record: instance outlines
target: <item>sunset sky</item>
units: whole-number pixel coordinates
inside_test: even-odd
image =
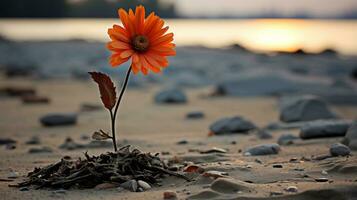
[[[282,15],[306,14],[319,17],[338,15],[347,12],[357,11],[357,0],[170,0],[175,2],[178,10],[181,14],[189,16],[206,16],[229,15],[239,16],[260,14],[265,13],[274,13]]]

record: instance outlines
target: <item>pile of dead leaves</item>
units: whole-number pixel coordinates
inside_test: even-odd
[[[67,159],[63,159],[60,161],[42,168],[35,168],[34,171],[30,172],[26,180],[18,184],[17,187],[31,186],[35,186],[36,189],[43,188],[92,188],[99,184],[108,183],[120,184],[132,180],[142,180],[152,184],[159,183],[162,178],[166,175],[170,175],[179,177],[190,181],[187,177],[174,171],[170,171],[168,166],[158,157],[158,154],[154,155],[150,153],[144,153],[137,149],[131,150],[130,145],[120,148],[116,153],[110,152],[96,156],[90,156],[85,152],[85,159],[73,161]]]

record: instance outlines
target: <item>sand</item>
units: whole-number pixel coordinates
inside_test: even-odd
[[[85,149],[70,151],[57,148],[68,136],[81,143],[89,142],[80,138],[84,135],[89,136],[98,129],[109,130],[109,116],[106,110],[80,112],[80,107],[84,103],[101,104],[96,85],[89,81],[63,80],[34,80],[21,78],[9,79],[1,77],[0,86],[28,86],[35,87],[39,94],[50,98],[52,103],[41,105],[25,105],[17,98],[2,97],[0,105],[0,122],[1,138],[11,138],[17,141],[16,149],[9,150],[2,146],[0,152],[0,178],[7,179],[8,174],[13,170],[19,173],[20,177],[11,182],[0,181],[0,194],[3,199],[50,199],[54,198],[69,199],[163,199],[163,192],[167,190],[176,191],[179,199],[332,199],[357,199],[357,160],[355,151],[350,157],[335,157],[317,161],[308,159],[312,156],[328,154],[330,145],[339,141],[343,138],[314,139],[306,141],[298,140],[295,144],[284,146],[279,154],[264,156],[243,156],[242,151],[254,145],[266,143],[275,143],[280,135],[286,133],[298,134],[298,130],[273,131],[273,139],[261,140],[253,133],[246,135],[214,136],[208,138],[209,124],[222,117],[241,115],[262,127],[270,122],[278,121],[278,110],[275,98],[261,97],[244,98],[232,97],[206,97],[212,88],[187,89],[189,103],[182,105],[158,105],[153,102],[153,96],[160,89],[160,85],[128,90],[121,108],[117,124],[118,138],[144,151],[157,152],[170,152],[170,155],[161,156],[165,159],[174,157],[197,163],[203,162],[203,169],[228,172],[228,178],[234,180],[233,188],[237,187],[240,192],[227,190],[226,182],[211,184],[214,180],[194,175],[196,181],[189,182],[173,177],[164,178],[163,185],[144,192],[119,191],[115,189],[99,190],[94,189],[76,190],[66,190],[64,194],[50,190],[38,190],[20,191],[7,185],[19,182],[35,167],[43,166],[57,161],[66,154],[73,158],[82,157]],[[52,112],[79,112],[79,124],[73,126],[48,128],[40,125],[38,118]],[[357,107],[347,106],[336,106],[332,109],[345,118],[350,119],[357,119]],[[229,151],[225,154],[200,154],[194,151],[207,149],[211,147],[225,148]],[[50,146],[54,153],[29,154],[28,149],[37,146]],[[205,118],[193,120],[185,119],[186,112],[197,111],[205,112]],[[42,140],[40,145],[31,146],[24,143],[33,136],[38,136]],[[113,150],[110,148],[87,149],[89,154],[98,154]],[[284,190],[290,186],[296,186],[299,190],[293,193]],[[328,182],[316,182],[315,178],[328,177]],[[189,144],[181,145],[175,144],[181,140],[187,140]],[[273,168],[274,164],[281,164],[283,168]],[[293,158],[297,158],[297,162],[288,162]]]

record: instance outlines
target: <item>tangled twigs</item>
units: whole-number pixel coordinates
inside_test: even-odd
[[[163,176],[168,175],[175,176],[190,181],[189,178],[182,174],[169,170],[167,165],[157,155],[153,155],[150,153],[144,153],[137,149],[130,150],[130,145],[123,147],[116,152],[110,152],[96,156],[89,156],[86,152],[84,161],[80,159],[73,161],[63,159],[57,163],[46,166],[42,168],[36,168],[28,174],[27,180],[16,185],[20,187],[33,185],[37,188],[69,188],[73,187],[84,188],[92,188],[101,183],[112,183],[119,184],[131,180],[142,180],[152,184],[157,183]]]

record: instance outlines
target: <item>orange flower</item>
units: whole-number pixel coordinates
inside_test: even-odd
[[[164,27],[164,21],[152,12],[146,19],[145,16],[145,8],[142,6],[136,6],[135,14],[131,8],[128,13],[123,9],[118,9],[119,16],[123,26],[113,25],[113,28],[108,29],[108,33],[112,41],[107,43],[107,47],[112,53],[110,60],[110,64],[114,67],[119,65],[127,61],[131,58],[132,61],[131,66],[135,75],[140,71],[145,75],[148,74],[148,69],[158,74],[162,68],[166,68],[169,63],[166,56],[174,56],[176,53],[174,49],[175,45],[173,42],[173,33],[169,33],[165,34],[168,29],[168,26]]]

